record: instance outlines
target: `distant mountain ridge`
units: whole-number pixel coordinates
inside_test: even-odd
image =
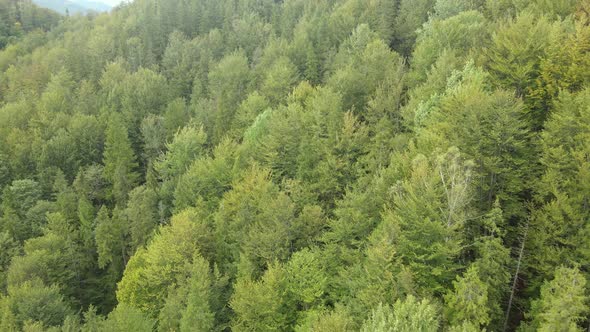
[[[65,14],[68,10],[70,14],[80,13],[84,14],[90,12],[103,12],[108,11],[113,8],[109,5],[101,2],[96,1],[80,0],[33,0],[33,2],[42,7],[48,8],[60,13]]]

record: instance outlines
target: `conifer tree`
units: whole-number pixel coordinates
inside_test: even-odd
[[[410,294],[405,300],[398,300],[392,307],[380,304],[371,313],[369,317],[362,326],[361,331],[366,332],[372,331],[379,332],[391,332],[395,331],[408,332],[413,331],[430,332],[437,331],[439,326],[439,320],[437,311],[434,305],[426,299],[419,300]]]
[[[478,268],[473,266],[468,269],[463,276],[457,277],[457,281],[454,282],[454,292],[450,293],[445,296],[446,308],[446,314],[450,324],[457,326],[467,322],[475,326],[485,326],[490,322],[489,311],[487,307],[488,299],[488,286],[480,280]]]
[[[582,273],[576,268],[560,267],[556,269],[554,278],[550,281],[546,281],[541,288],[540,298],[533,303],[532,310],[530,317],[532,321],[531,327],[539,331],[582,331],[581,323],[583,323],[586,315],[590,309],[586,292],[586,279]]]
[[[180,322],[180,331],[188,331],[203,332],[212,330],[214,326],[214,315],[211,311],[209,302],[211,297],[212,283],[209,265],[206,260],[201,257],[198,253],[195,253],[193,260],[193,265],[189,281],[189,288],[186,308],[182,313],[182,318]]]
[[[106,135],[105,149],[103,158],[105,178],[111,183],[112,187],[111,196],[116,203],[124,205],[127,200],[128,194],[137,183],[139,176],[136,171],[138,166],[135,155],[130,143],[126,126],[120,115],[114,113],[110,115]]]

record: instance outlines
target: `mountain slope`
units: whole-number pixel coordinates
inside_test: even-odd
[[[108,5],[101,2],[97,2],[84,0],[71,0],[73,1],[65,0],[33,0],[36,4],[42,7],[48,8],[58,12],[64,14],[68,11],[72,14],[77,13],[82,13],[82,14],[94,11],[95,12],[100,12],[109,11],[112,7]]]
[[[29,0],[0,0],[0,26],[3,13],[19,10],[8,20],[9,36],[17,36],[0,54],[0,331],[289,331],[588,331],[590,251],[590,0],[136,0],[101,15],[72,15],[42,30]]]

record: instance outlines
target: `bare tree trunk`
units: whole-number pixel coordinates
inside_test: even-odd
[[[507,331],[510,313],[516,290],[517,282],[525,247],[528,232],[529,222],[528,220],[525,227],[522,241],[519,253],[516,271],[514,277],[510,296],[508,304],[506,311],[504,326],[503,331]],[[590,327],[588,331],[590,332]]]

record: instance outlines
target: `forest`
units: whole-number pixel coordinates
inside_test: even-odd
[[[237,331],[360,332],[590,331],[590,115],[590,0],[138,0],[120,5],[108,13],[63,16],[33,5],[30,0],[0,0],[0,331],[51,332]]]

